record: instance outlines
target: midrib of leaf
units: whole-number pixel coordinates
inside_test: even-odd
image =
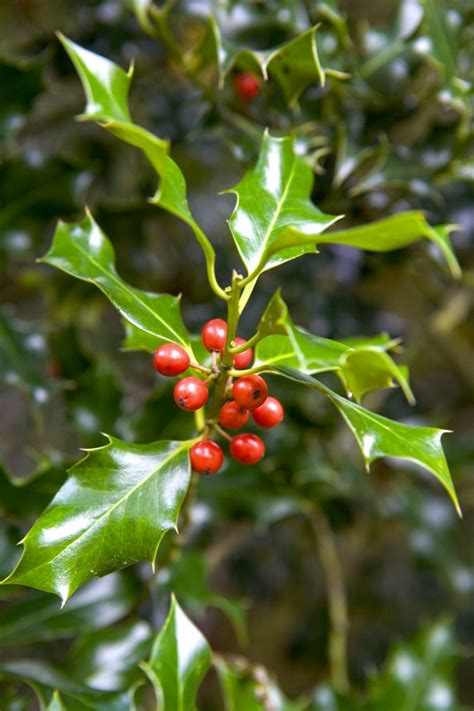
[[[296,155],[293,158],[293,164],[286,184],[281,197],[277,202],[275,213],[270,222],[267,230],[264,236],[260,252],[259,260],[255,270],[259,269],[269,239],[287,196],[296,168]]]
[[[143,301],[137,296],[135,287],[131,287],[131,291],[124,289],[122,280],[111,271],[107,270],[99,263],[86,251],[82,249],[78,243],[75,243],[77,250],[87,258],[103,273],[108,276],[119,286],[122,291],[132,294],[135,301],[145,307],[146,310],[159,322],[167,327],[186,348],[188,348],[188,344],[184,341],[180,335],[176,333],[174,329]],[[107,295],[106,291],[101,285],[96,283],[93,279],[89,278],[86,281],[97,285],[100,290]],[[147,331],[156,336],[157,334]]]
[[[46,565],[61,558],[67,550],[73,546],[85,536],[89,534],[102,520],[110,515],[115,509],[128,500],[133,493],[145,484],[179,454],[187,447],[187,443],[183,443],[183,446],[179,447],[172,455],[162,462],[158,468],[153,470],[146,478],[142,480],[133,487],[123,496],[112,505],[110,509],[101,514],[93,523],[76,538],[65,546],[57,555],[30,569],[26,572],[30,573],[41,568]]]

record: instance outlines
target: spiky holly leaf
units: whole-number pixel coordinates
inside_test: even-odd
[[[95,576],[101,576],[139,561],[146,560],[154,562],[160,541],[168,530],[176,528],[180,508],[189,485],[191,475],[188,453],[190,442],[163,441],[145,445],[130,444],[109,436],[109,442],[102,447],[90,451],[71,471],[69,478],[23,540],[24,549],[22,557],[14,570],[3,582],[25,585],[59,595],[64,603],[78,587]]]
[[[297,154],[293,138],[288,136],[282,138],[274,137],[266,131],[257,163],[235,187],[226,191],[237,195],[237,202],[229,221],[229,225],[236,245],[249,273],[254,277],[264,271],[307,253],[315,253],[317,245],[325,243],[343,244],[370,251],[385,252],[404,247],[424,237],[434,242],[448,261],[451,271],[458,275],[459,269],[448,239],[449,226],[435,229],[429,226],[421,212],[409,212],[393,216],[377,222],[340,231],[326,232],[327,228],[343,217],[324,214],[311,202],[310,197],[313,181],[313,173],[308,162]]]
[[[183,611],[173,596],[168,616],[154,644],[148,664],[143,667],[154,685],[158,698],[161,702],[159,707],[165,711],[194,711],[196,693],[206,673],[210,666],[212,657],[209,645],[204,637]]]
[[[359,402],[364,394],[375,389],[392,387],[394,381],[399,383],[408,401],[414,403],[414,398],[408,382],[407,368],[396,364],[387,352],[397,343],[385,336],[376,338],[363,339],[347,344],[316,336],[294,325],[279,291],[270,300],[256,330],[262,335],[275,334],[265,337],[256,345],[255,366],[262,368],[280,365],[287,367],[296,368],[304,373],[313,374],[328,371],[335,371],[348,392]]]
[[[109,299],[123,317],[135,327],[156,338],[156,343],[173,342],[181,344],[188,352],[192,353],[188,335],[180,314],[180,298],[165,294],[155,294],[137,289],[125,283],[116,271],[114,250],[110,241],[88,211],[82,222],[67,224],[59,221],[51,247],[41,261],[56,267],[75,277],[95,284]]]
[[[188,58],[188,67],[199,74],[211,67],[216,66],[219,88],[223,87],[225,79],[233,69],[237,67],[254,72],[265,80],[271,79],[279,85],[288,104],[292,107],[307,87],[316,82],[323,86],[325,82],[325,72],[320,63],[316,41],[317,26],[310,28],[293,39],[288,41],[277,47],[267,50],[253,50],[237,47],[223,37],[215,18],[211,16],[201,42]]]
[[[127,72],[109,60],[85,49],[60,34],[60,39],[75,66],[83,85],[87,100],[86,109],[79,119],[96,121],[104,128],[120,139],[141,150],[154,168],[160,180],[158,188],[151,202],[174,214],[190,226],[202,248],[206,259],[208,273],[212,276],[214,270],[215,254],[213,247],[193,217],[188,205],[186,194],[187,190],[184,175],[168,154],[170,144],[134,123],[131,118],[128,106],[128,97],[133,67]]]
[[[340,396],[314,378],[297,370],[279,367],[271,370],[275,373],[305,385],[325,395],[332,402],[342,415],[353,434],[360,449],[367,467],[375,460],[382,457],[388,457],[407,460],[425,468],[439,480],[450,496],[458,513],[461,515],[459,503],[441,442],[442,435],[447,431],[442,429],[404,425],[372,412]]]
[[[310,197],[313,181],[313,173],[308,163],[296,154],[293,138],[289,136],[281,138],[272,136],[265,131],[258,162],[235,187],[226,191],[237,195],[237,204],[228,222],[236,245],[249,273],[264,271],[309,252],[316,252],[315,237],[341,217],[324,214],[311,202]]]

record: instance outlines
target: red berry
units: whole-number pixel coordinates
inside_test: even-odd
[[[174,343],[166,343],[158,348],[154,354],[154,367],[162,375],[171,377],[179,375],[187,369],[190,363],[190,357],[183,347]]]
[[[284,417],[284,410],[282,404],[278,399],[269,396],[261,406],[253,410],[252,414],[255,422],[263,428],[271,428],[280,424]]]
[[[251,363],[253,359],[253,352],[252,348],[250,348],[240,353],[235,355],[233,360],[235,368],[240,369],[244,369],[248,367]],[[240,346],[245,343],[245,339],[239,337],[234,338],[236,346]]]
[[[243,100],[250,101],[253,99],[260,93],[261,83],[259,78],[255,74],[248,72],[240,72],[235,76],[234,87],[236,92]]]
[[[212,441],[208,440],[202,440],[194,445],[190,451],[190,457],[193,470],[200,474],[215,474],[222,466],[224,459],[223,451],[219,445]]]
[[[237,379],[233,386],[233,396],[236,403],[243,409],[252,410],[262,405],[267,397],[268,391],[267,386],[263,378],[258,375],[247,375]]]
[[[222,351],[225,346],[227,334],[227,323],[221,319],[212,319],[205,324],[202,329],[202,340],[206,349],[210,351]]]
[[[265,453],[265,445],[261,438],[253,434],[239,434],[232,439],[230,446],[230,451],[233,458],[243,464],[254,464],[261,460]]]
[[[177,405],[182,409],[188,411],[194,411],[199,409],[205,405],[208,399],[208,391],[205,383],[197,378],[191,376],[181,380],[175,385],[174,392],[174,398]]]
[[[243,409],[233,401],[231,401],[224,404],[220,411],[219,421],[221,425],[229,429],[237,429],[243,426],[247,422],[250,413],[247,410]]]

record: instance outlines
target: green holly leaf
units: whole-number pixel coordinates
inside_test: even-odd
[[[190,482],[189,442],[162,441],[146,445],[131,444],[109,437],[109,443],[89,452],[71,471],[69,478],[23,540],[24,552],[17,566],[3,583],[24,585],[60,595],[64,604],[77,588],[95,576],[101,576],[139,561],[148,560],[154,563],[160,541],[168,530],[176,528],[180,509]]]
[[[85,90],[87,102],[86,109],[80,118],[96,120],[105,123],[113,120],[127,123],[131,122],[128,106],[128,97],[130,82],[133,72],[133,64],[127,73],[112,62],[98,55],[79,46],[60,33],[56,33],[71,58],[82,81]]]
[[[95,284],[109,299],[122,316],[136,328],[152,336],[157,344],[168,342],[179,343],[192,355],[189,337],[180,314],[180,298],[165,294],[155,294],[137,289],[125,283],[116,272],[114,251],[111,243],[88,211],[82,222],[66,224],[59,221],[50,250],[40,261],[56,267],[75,277]]]
[[[342,217],[324,214],[310,201],[313,173],[308,163],[296,153],[293,139],[289,136],[282,138],[273,137],[266,131],[263,140],[260,155],[255,167],[247,173],[237,186],[226,191],[237,195],[236,206],[228,222],[235,242],[248,271],[255,278],[262,272],[307,253],[315,253],[317,245],[325,243],[340,244],[375,252],[386,252],[405,247],[424,237],[435,243],[445,258],[453,274],[459,276],[460,270],[449,241],[449,231],[454,227],[448,226],[433,228],[426,222],[423,213],[414,211],[398,214],[371,224],[330,232],[325,230]]]
[[[203,74],[210,67],[217,67],[218,85],[222,89],[226,78],[232,70],[237,67],[256,73],[266,81],[271,80],[278,84],[288,104],[293,106],[305,89],[316,82],[324,87],[325,81],[325,72],[320,63],[316,41],[317,26],[310,28],[295,38],[269,50],[252,50],[235,46],[223,37],[215,18],[211,16],[202,39],[197,48],[187,57],[188,65],[195,73]]]
[[[29,595],[11,603],[0,610],[0,638],[3,644],[28,644],[34,641],[64,639],[70,638],[77,634],[108,627],[127,615],[132,609],[136,593],[136,584],[123,575],[114,574],[101,579],[93,580],[76,593],[68,605],[60,609],[56,599],[49,594],[33,592]]]
[[[288,308],[281,295],[281,291],[279,288],[271,298],[258,324],[257,331],[262,338],[271,335],[287,335],[287,330]]]
[[[419,427],[404,425],[372,412],[340,396],[312,377],[293,369],[279,367],[271,371],[298,382],[304,384],[329,398],[343,417],[356,440],[368,469],[373,460],[383,457],[388,457],[410,461],[426,469],[438,479],[450,496],[459,515],[461,511],[441,442],[441,437],[447,430],[428,427]]]
[[[373,390],[393,387],[394,380],[398,382],[406,398],[410,404],[414,404],[415,400],[408,381],[408,370],[406,366],[397,365],[385,351],[375,347],[360,347],[354,350],[349,350],[340,359],[340,368],[338,375],[343,383],[347,392],[350,393],[359,403],[365,394]]]
[[[386,711],[397,711],[410,708],[422,711],[437,711],[441,708],[451,711],[458,711],[462,708],[456,698],[454,679],[454,666],[460,654],[451,628],[446,622],[440,622],[424,630],[411,642],[398,645],[391,652],[388,660],[380,675],[373,681],[369,690],[369,698],[366,708],[370,711],[377,711],[382,708]]]
[[[341,244],[373,252],[388,252],[408,246],[423,237],[431,241],[438,247],[446,262],[453,276],[460,277],[461,271],[449,239],[449,233],[457,228],[452,225],[444,225],[433,227],[428,224],[422,212],[418,211],[411,211],[402,213],[365,225],[354,227],[344,230],[325,233],[319,237],[318,243],[324,243]]]
[[[234,188],[225,191],[237,195],[237,204],[228,222],[236,245],[249,273],[257,274],[309,252],[316,253],[316,237],[342,216],[324,215],[310,200],[313,178],[313,173],[308,163],[296,154],[293,137],[274,137],[265,132],[257,164]]]
[[[67,659],[67,667],[73,675],[89,687],[98,690],[108,692],[116,692],[125,691],[144,678],[143,674],[139,667],[139,663],[149,655],[152,641],[152,630],[146,622],[141,620],[137,622],[127,623],[115,628],[104,629],[89,634],[81,638],[73,648]]]
[[[66,707],[64,705],[60,696],[59,691],[55,690],[52,697],[50,702],[47,707],[46,711],[66,711]]]
[[[211,650],[205,638],[185,614],[178,604],[173,595],[168,616],[154,644],[148,664],[144,667],[154,684],[158,697],[162,702],[159,707],[165,711],[194,711],[196,693],[211,663]]]
[[[273,367],[277,365],[294,368],[308,374],[335,371],[348,392],[359,402],[364,394],[375,389],[392,387],[394,380],[399,383],[408,401],[413,404],[414,398],[409,385],[406,367],[397,365],[386,352],[397,343],[384,335],[374,338],[353,340],[351,345],[316,336],[294,325],[279,291],[278,290],[270,301],[256,330],[261,335],[272,333],[277,335],[265,336],[256,346],[254,366],[260,368]]]
[[[210,242],[194,219],[188,205],[186,194],[186,182],[181,170],[168,154],[169,143],[137,125],[131,119],[128,107],[128,95],[133,69],[133,65],[127,73],[114,63],[107,59],[85,49],[59,34],[60,39],[75,66],[81,80],[87,100],[86,110],[78,119],[96,121],[104,128],[121,140],[141,150],[149,161],[159,177],[160,181],[157,191],[150,201],[178,217],[190,226],[205,255],[210,283],[215,283],[214,269],[215,259],[215,252]]]

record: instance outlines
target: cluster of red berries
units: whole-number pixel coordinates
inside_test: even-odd
[[[280,424],[284,416],[283,406],[276,398],[268,396],[268,390],[264,379],[258,374],[248,374],[229,382],[229,400],[222,405],[219,415],[219,425],[230,430],[238,429],[247,423],[251,414],[256,424],[263,428],[268,429]],[[194,367],[186,350],[178,344],[168,343],[159,347],[154,353],[154,367],[160,374],[171,377],[184,373],[190,366]],[[181,409],[191,412],[199,409],[207,403],[209,393],[206,382],[192,375],[179,380],[174,389],[174,400]],[[200,474],[215,474],[221,467],[224,460],[223,451],[218,444],[208,439],[203,439],[191,448],[190,455],[193,469]],[[254,464],[261,460],[265,453],[265,445],[261,438],[253,434],[243,433],[230,438],[230,451],[233,458],[243,464]],[[223,353],[227,338],[227,323],[220,319],[213,319],[205,324],[202,330],[202,340],[206,349],[215,355],[215,360]],[[253,360],[253,350],[249,348],[233,356],[234,368],[241,370],[247,368]],[[235,346],[242,346],[246,341],[237,336],[234,341]],[[230,400],[230,387],[232,395]]]

